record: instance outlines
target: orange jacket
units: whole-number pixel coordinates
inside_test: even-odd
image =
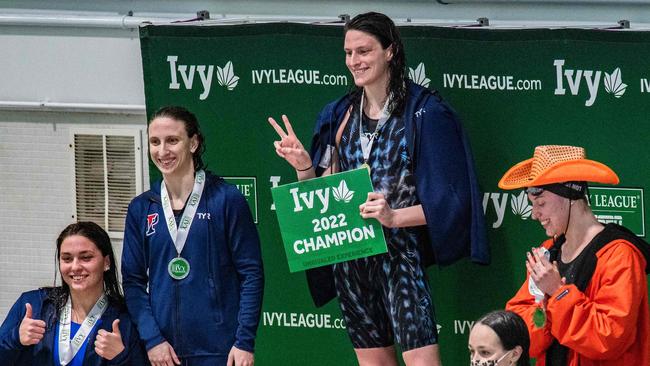
[[[531,338],[530,356],[537,359],[536,366],[545,366],[545,357],[547,349],[555,338],[563,345],[569,348],[567,366],[641,366],[650,365],[650,313],[648,298],[647,278],[645,272],[646,260],[638,249],[627,240],[617,239],[608,243],[596,253],[597,259],[595,271],[584,293],[580,292],[574,284],[564,285],[548,298],[546,308],[547,320],[544,328],[536,328],[533,323],[533,312],[537,306],[532,295],[528,291],[528,277],[514,297],[507,303],[506,308],[519,314],[526,322]],[[552,245],[552,240],[547,240],[542,245],[548,249]]]

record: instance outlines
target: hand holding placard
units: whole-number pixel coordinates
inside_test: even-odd
[[[359,212],[360,205],[366,203],[366,197],[373,191],[368,169],[359,169],[281,186],[272,189],[276,210],[290,270],[293,272],[387,252],[386,244],[381,224],[375,218],[363,218]]]

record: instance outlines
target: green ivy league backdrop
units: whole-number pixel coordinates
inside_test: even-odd
[[[525,279],[524,253],[546,238],[538,223],[530,220],[530,210],[520,193],[500,191],[496,184],[503,173],[515,163],[531,156],[534,146],[542,144],[569,144],[585,146],[589,157],[607,163],[621,176],[621,186],[638,190],[616,191],[604,200],[611,205],[608,218],[620,221],[624,210],[625,223],[645,229],[642,192],[650,180],[647,170],[650,154],[648,134],[650,107],[648,89],[650,45],[649,33],[562,29],[554,30],[491,30],[414,26],[400,28],[413,78],[437,90],[458,111],[470,136],[482,191],[493,260],[490,266],[479,266],[465,260],[446,268],[433,267],[428,270],[440,327],[441,352],[446,365],[468,364],[466,346],[470,322],[485,312],[502,307]],[[256,207],[266,275],[266,288],[255,356],[258,365],[352,365],[356,361],[344,329],[339,326],[340,312],[335,301],[320,309],[314,308],[302,273],[289,274],[270,194],[274,182],[282,184],[296,181],[294,170],[274,153],[272,142],[278,137],[266,119],[287,114],[303,143],[308,146],[318,111],[328,102],[347,92],[354,85],[344,63],[343,38],[341,25],[312,25],[280,23],[226,26],[145,26],[140,30],[147,111],[149,115],[159,107],[170,104],[186,106],[198,116],[207,140],[206,160],[211,170],[222,176],[255,178],[254,195],[249,195],[251,205]],[[624,193],[633,196],[634,202],[621,198]],[[151,179],[160,177],[154,168]],[[446,220],[443,211],[437,220]],[[316,71],[320,84],[314,83]]]

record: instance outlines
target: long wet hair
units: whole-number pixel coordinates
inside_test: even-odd
[[[489,327],[496,333],[499,338],[504,350],[509,351],[518,346],[522,347],[522,352],[516,364],[518,366],[530,366],[530,358],[529,354],[530,344],[530,338],[527,326],[523,319],[517,314],[513,312],[504,310],[497,310],[484,315],[473,324],[475,325],[479,323]]]
[[[389,82],[387,88],[387,95],[392,95],[392,101],[389,106],[389,110],[396,115],[401,115],[405,108],[407,91],[406,84],[406,58],[401,38],[398,30],[393,21],[387,16],[383,14],[375,12],[368,12],[356,16],[349,21],[344,27],[344,35],[350,30],[355,30],[370,34],[378,40],[384,50],[391,46],[393,55],[388,65],[389,73]],[[360,99],[363,88],[356,86],[351,93],[353,102],[357,103]]]
[[[207,168],[202,159],[202,156],[205,150],[205,140],[200,128],[200,127],[197,117],[191,112],[185,108],[180,106],[165,106],[156,111],[151,118],[150,123],[155,119],[161,117],[167,117],[183,123],[187,134],[189,138],[197,136],[198,145],[197,148],[192,155],[195,171]]]
[[[56,272],[60,271],[59,263],[60,259],[61,246],[64,240],[69,237],[75,235],[83,236],[95,244],[102,254],[102,258],[108,256],[110,264],[109,269],[103,273],[104,292],[108,298],[110,304],[122,310],[125,304],[124,297],[117,276],[116,262],[110,239],[106,231],[94,222],[84,221],[68,225],[59,235],[56,242],[56,258],[57,267]],[[62,286],[52,287],[48,293],[48,298],[54,303],[59,314],[65,305],[70,294],[70,289],[66,282],[62,280]]]

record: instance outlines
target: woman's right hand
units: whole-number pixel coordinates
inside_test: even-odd
[[[295,169],[301,171],[309,170],[312,166],[312,162],[308,152],[305,149],[293,130],[290,121],[286,115],[281,115],[286,129],[286,133],[272,117],[267,118],[269,122],[278,134],[281,140],[274,141],[275,150],[278,156],[283,158]]]
[[[46,325],[44,321],[36,319],[32,319],[32,308],[30,304],[26,303],[25,305],[26,309],[26,313],[23,319],[20,324],[19,329],[19,337],[20,343],[24,346],[34,345],[39,343],[42,339],[45,333]]]
[[[149,360],[152,366],[167,366],[182,365],[172,346],[166,341],[162,342],[164,343],[159,344],[152,348],[147,352]]]

